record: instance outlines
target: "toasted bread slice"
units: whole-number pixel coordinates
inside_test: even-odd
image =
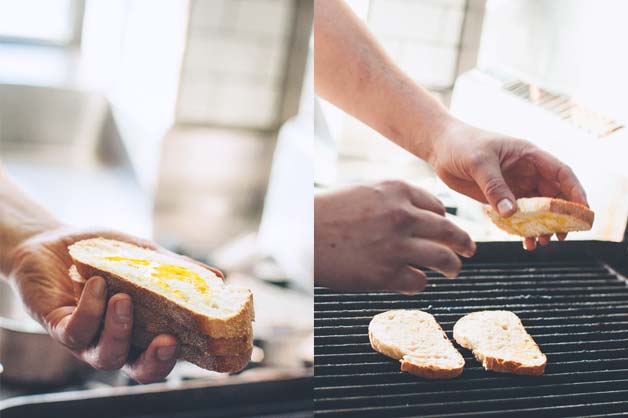
[[[184,342],[180,346],[180,350],[179,357],[200,367],[217,372],[230,373],[234,373],[240,371],[246,367],[250,360],[252,352],[252,346],[248,347],[245,352],[229,355],[208,354],[204,348],[194,344],[188,344]],[[160,333],[154,333],[142,328],[134,328],[133,333],[133,341],[134,345],[145,348]]]
[[[518,316],[509,311],[480,311],[468,314],[457,321],[454,327],[454,338],[457,343],[473,352],[476,359],[481,362],[485,369],[499,372],[526,375],[543,375],[547,361],[546,357],[541,351],[533,339],[527,332]]]
[[[213,338],[188,328],[183,324],[174,323],[142,307],[136,307],[133,319],[133,328],[132,343],[135,347],[146,349],[152,340],[148,340],[144,337],[149,333],[155,336],[161,334],[168,334],[176,336],[181,344],[193,346],[203,352],[216,356],[230,356],[244,354],[250,351],[253,346],[253,336],[252,327],[246,335],[233,338]],[[78,302],[86,281],[80,275],[74,265],[70,269],[69,273],[74,285],[75,295]]]
[[[369,338],[373,349],[387,356],[401,361],[401,370],[412,374],[430,379],[444,379],[456,377],[462,373],[465,362],[461,355],[454,347],[440,326],[432,315],[419,310],[392,310],[375,315],[369,325]]]
[[[135,304],[143,307],[156,314],[163,314],[166,321],[174,321],[214,338],[227,338],[240,337],[248,334],[254,317],[252,293],[247,289],[228,286],[212,271],[185,259],[113,240],[96,238],[80,241],[70,246],[69,251],[80,276],[87,278],[98,275],[105,278],[109,291],[115,293],[123,292],[129,294],[133,299]]]
[[[594,212],[584,205],[560,199],[544,197],[537,197],[533,198],[522,198],[517,200],[517,212],[509,218],[502,218],[497,212],[490,207],[486,207],[486,213],[497,226],[508,233],[525,237],[537,237],[541,235],[550,235],[556,233],[565,233],[575,231],[586,231],[591,229],[594,221]]]
[[[147,337],[165,333],[175,335],[181,343],[181,357],[203,367],[220,372],[233,372],[243,369],[250,358],[253,338],[252,328],[253,310],[252,294],[247,289],[233,288],[224,284],[222,280],[213,270],[179,257],[160,253],[125,243],[97,238],[78,242],[68,248],[75,263],[69,273],[78,300],[85,283],[85,277],[100,276],[106,279],[109,296],[121,292],[129,294],[134,302],[134,324],[132,344],[145,349],[152,339]]]

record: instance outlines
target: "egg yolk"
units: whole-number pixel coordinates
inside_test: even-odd
[[[109,257],[105,257],[106,260],[111,261],[125,261],[131,264],[137,264],[146,266],[150,264],[151,263],[147,260],[130,258],[126,257],[115,256],[111,256]]]
[[[185,300],[189,299],[181,289],[172,289],[170,283],[175,281],[187,283],[193,286],[201,294],[209,296],[210,290],[206,283],[197,273],[193,272],[186,268],[177,265],[165,264],[157,264],[151,276],[156,279],[155,284],[159,287]],[[109,261],[122,261],[132,265],[138,265],[147,266],[152,263],[147,260],[116,256],[104,257]]]

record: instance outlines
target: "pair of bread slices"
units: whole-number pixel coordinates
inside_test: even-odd
[[[73,282],[77,301],[80,297],[86,280],[94,276],[103,277],[107,283],[108,297],[118,293],[125,293],[131,296],[134,308],[133,317],[132,345],[145,349],[158,334],[171,334],[180,341],[180,357],[203,368],[219,372],[236,372],[242,370],[250,361],[253,345],[252,322],[254,318],[253,297],[250,290],[226,285],[219,271],[174,254],[160,252],[119,241],[100,238],[78,241],[68,248],[74,264],[70,269],[70,276]]]
[[[373,349],[389,357],[400,360],[402,371],[430,379],[444,379],[457,377],[462,373],[465,363],[463,357],[453,345],[436,320],[431,314],[418,310],[392,310],[376,315],[369,324],[369,338]],[[507,311],[481,311],[471,313],[458,320],[454,327],[454,338],[458,344],[473,351],[475,358],[480,361],[485,369],[499,372],[528,375],[543,375],[547,359],[523,326],[520,320],[514,313]]]

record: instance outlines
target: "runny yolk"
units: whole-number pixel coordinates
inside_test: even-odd
[[[176,281],[183,282],[193,285],[198,292],[205,295],[209,295],[210,290],[205,282],[198,274],[178,265],[164,264],[158,264],[151,275],[155,279],[155,284],[159,287],[170,292],[175,295],[187,301],[189,297],[181,290],[172,288],[168,282]],[[104,257],[109,261],[122,261],[131,264],[147,266],[152,263],[147,260],[116,256]]]

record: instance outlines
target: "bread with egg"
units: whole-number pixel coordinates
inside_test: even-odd
[[[584,205],[556,198],[542,197],[517,199],[517,212],[508,218],[502,217],[491,207],[486,207],[486,212],[495,225],[508,233],[524,237],[535,237],[557,233],[565,233],[575,231],[586,231],[591,229],[594,221],[594,212]]]
[[[215,270],[180,256],[160,252],[123,242],[101,238],[95,238],[77,242],[68,248],[75,265],[70,274],[79,296],[85,278],[100,276],[106,280],[109,297],[116,293],[128,293],[134,301],[134,317],[133,344],[144,349],[150,342],[147,336],[154,336],[163,333],[175,335],[181,343],[181,357],[198,365],[212,370],[234,372],[242,369],[248,362],[252,348],[253,297],[248,289],[225,285],[221,274]]]

